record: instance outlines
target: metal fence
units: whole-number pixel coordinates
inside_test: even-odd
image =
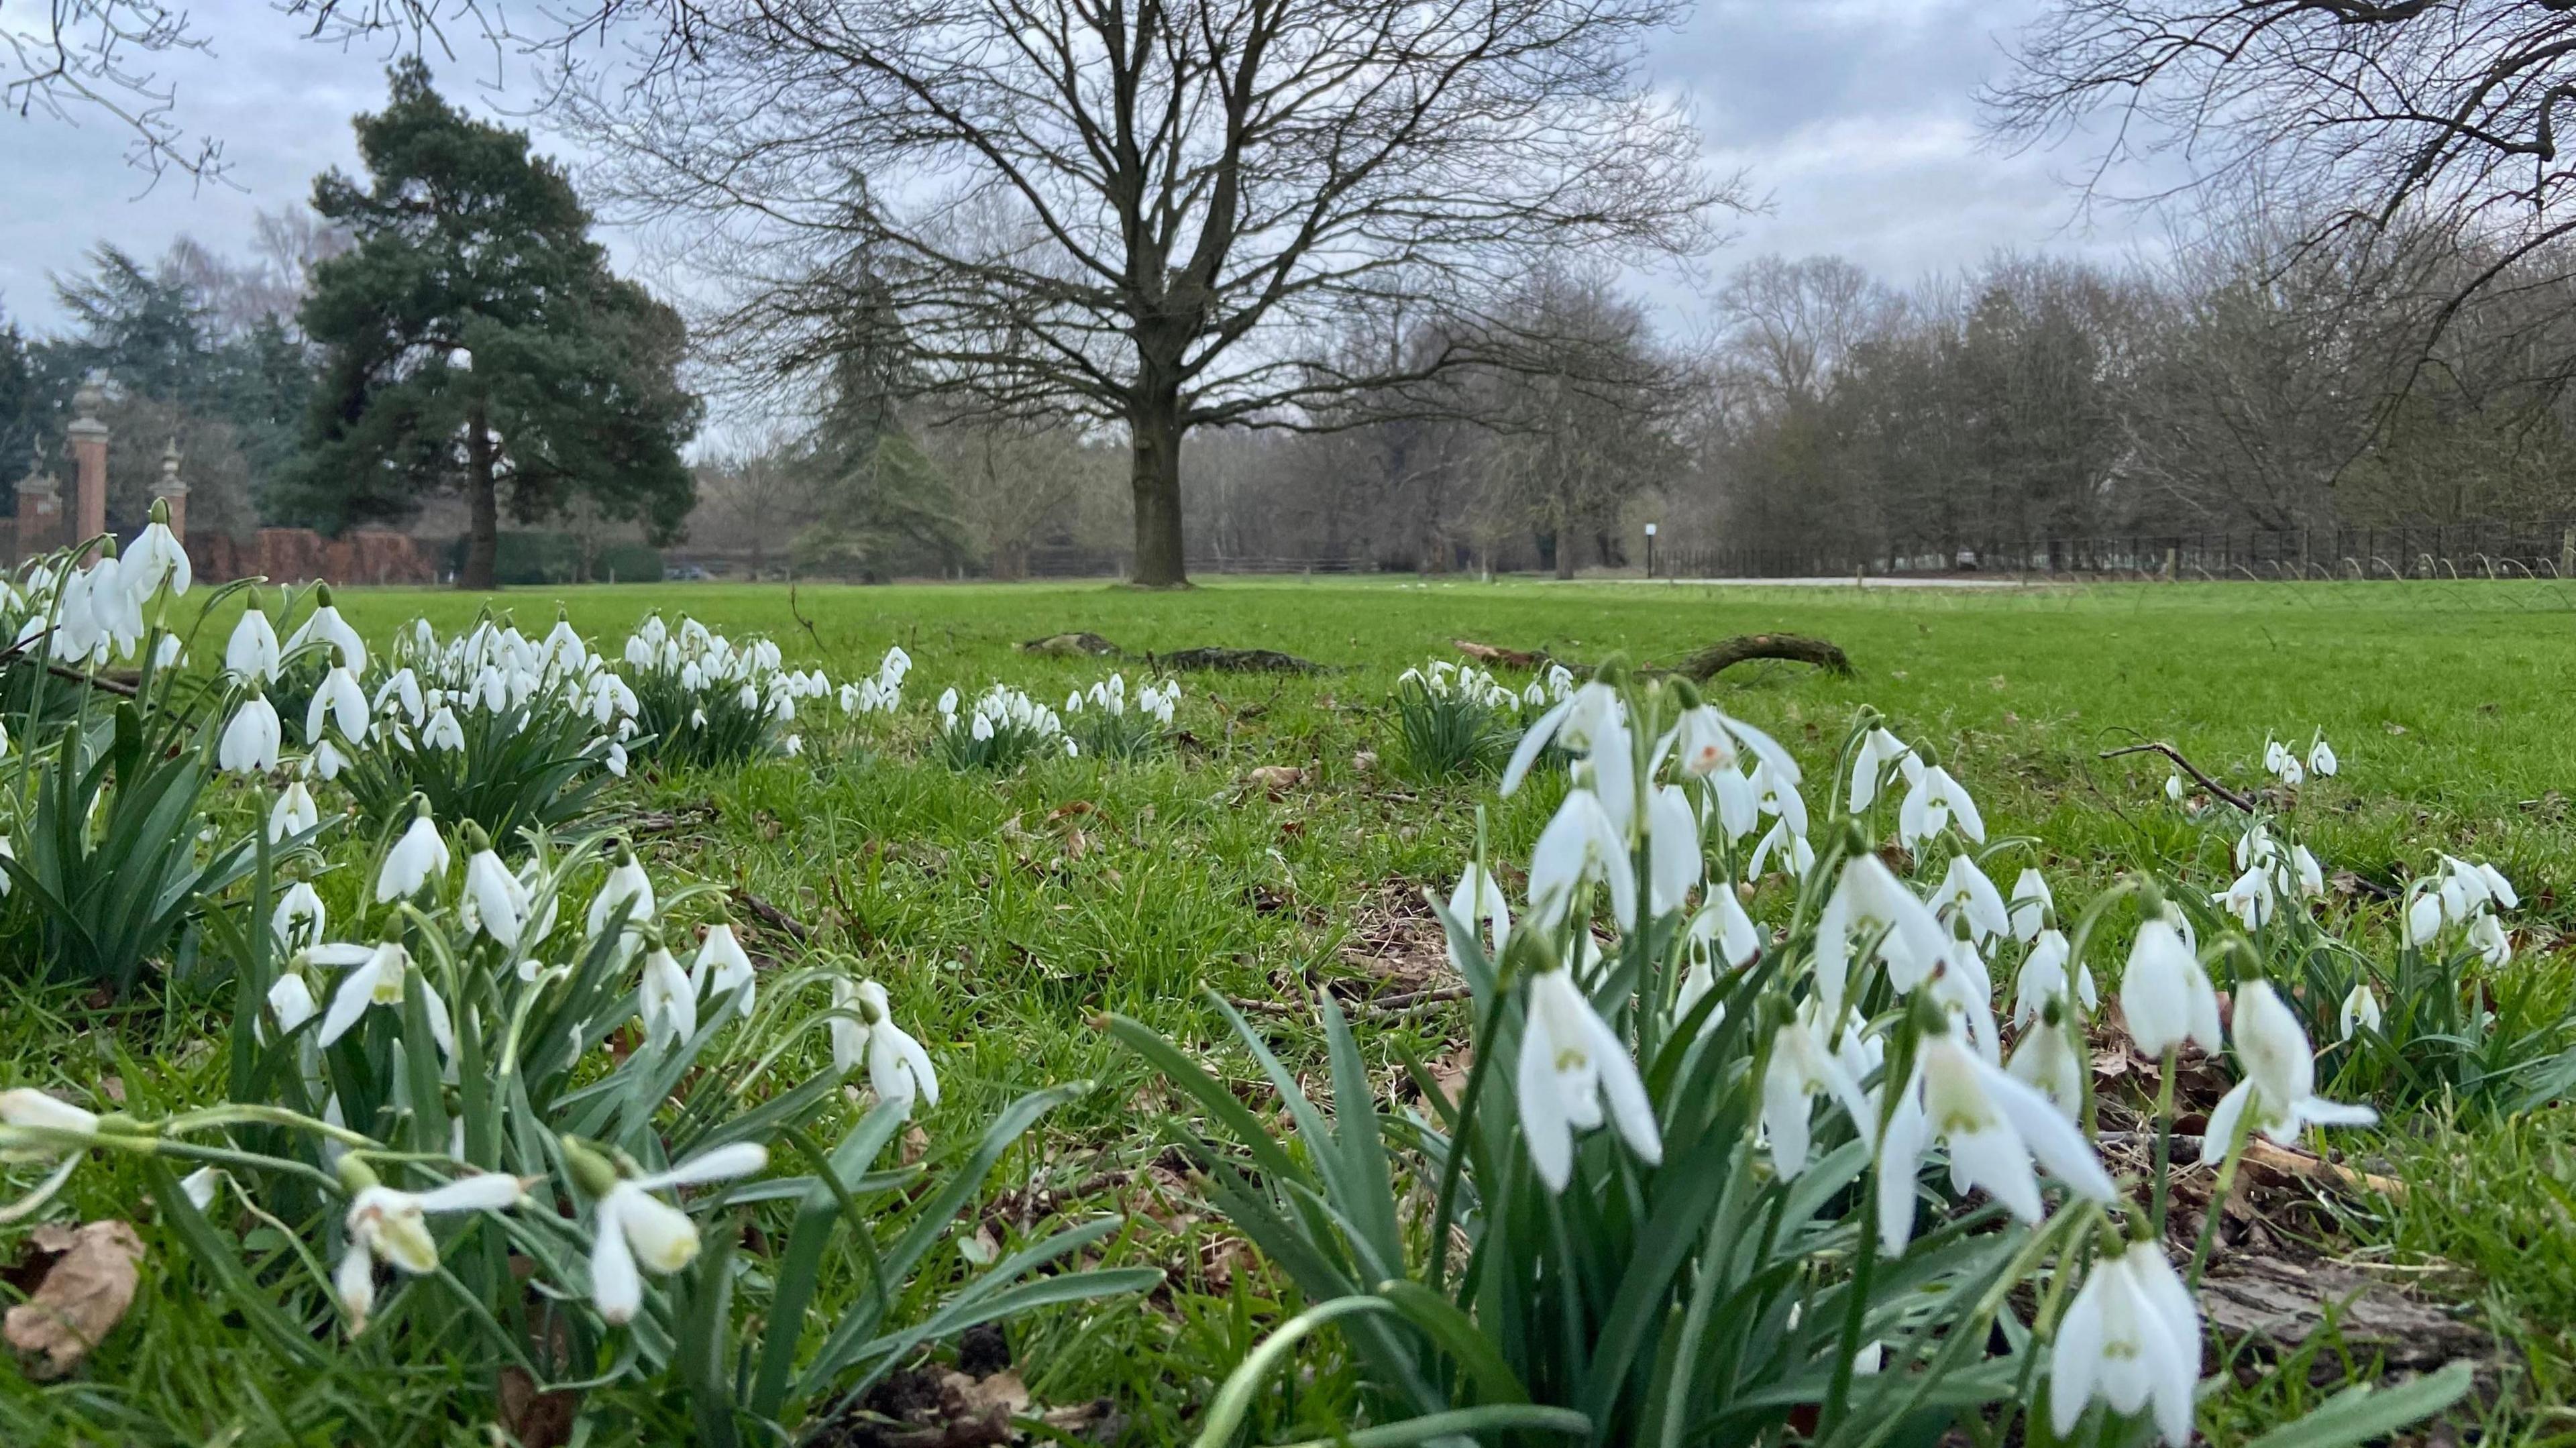
[[[2116,578],[2377,580],[2418,578],[2576,578],[2576,518],[2517,522],[2496,520],[2407,527],[2140,533],[2088,537],[1903,544],[1864,553],[1843,545],[1758,548],[1662,535],[1655,544],[1651,572],[1661,578],[1756,578],[1971,574]],[[1210,554],[1189,555],[1185,566],[1192,575],[1344,575],[1388,572],[1374,557]],[[1059,547],[1030,550],[1017,567],[992,575],[1037,578],[1123,578],[1133,571],[1129,550]],[[724,554],[671,552],[665,562],[710,565],[719,576],[750,576],[749,560]]]
[[[1676,541],[1659,547],[1655,573],[1668,577],[1757,577],[1988,573],[2117,577],[2301,579],[2576,577],[2576,518],[2516,522],[2498,520],[2389,527],[2138,533],[2125,535],[1901,545],[1864,555],[1850,548],[1755,549]]]

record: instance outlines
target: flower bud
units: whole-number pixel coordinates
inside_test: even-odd
[[[619,1171],[609,1159],[580,1138],[567,1134],[559,1138],[568,1170],[575,1183],[587,1195],[595,1199],[604,1197],[619,1184]]]

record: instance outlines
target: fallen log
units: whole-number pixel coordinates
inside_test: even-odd
[[[1730,637],[1695,651],[1674,666],[1643,666],[1640,673],[1681,676],[1703,683],[1736,664],[1765,659],[1805,663],[1841,677],[1854,673],[1845,651],[1828,640],[1780,632]],[[1516,650],[1466,639],[1452,639],[1453,647],[1468,657],[1493,666],[1532,670],[1561,665],[1580,675],[1592,672],[1592,666],[1555,657],[1543,650]]]
[[[1278,650],[1199,647],[1160,653],[1133,654],[1097,633],[1078,631],[1052,635],[1018,644],[1019,651],[1054,657],[1099,657],[1140,660],[1149,667],[1179,671],[1318,673],[1324,666]]]
[[[1101,635],[1086,631],[1076,631],[1056,634],[1018,644],[1019,651],[1057,657],[1090,656],[1124,657],[1124,651]]]
[[[1191,671],[1317,673],[1323,666],[1297,656],[1274,650],[1201,647],[1143,656],[1149,665],[1170,670]]]
[[[1813,637],[1781,633],[1735,636],[1697,651],[1672,671],[1700,683],[1737,664],[1766,658],[1808,664],[1838,676],[1849,677],[1854,671],[1844,651],[1834,643]]]

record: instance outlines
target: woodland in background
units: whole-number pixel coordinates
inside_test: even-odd
[[[1644,521],[1659,521],[1666,557],[1775,572],[1837,572],[2008,553],[2048,558],[2051,542],[2122,536],[2550,520],[2576,516],[2576,465],[2564,392],[2531,359],[2565,354],[2568,300],[2555,282],[2491,289],[2446,322],[2429,364],[2417,366],[2425,332],[2472,256],[2430,243],[2361,257],[2311,247],[2284,262],[2292,231],[2244,224],[2158,265],[2113,269],[2017,255],[1901,287],[1834,258],[1748,259],[1718,293],[1710,337],[1682,340],[1608,276],[1552,271],[1523,286],[1520,322],[1565,359],[1563,368],[1471,369],[1441,385],[1191,438],[1184,492],[1191,563],[1439,571],[1637,567]],[[1087,421],[992,417],[911,393],[897,351],[852,347],[806,396],[768,396],[758,421],[712,427],[682,548],[741,568],[867,578],[1117,571],[1132,544],[1126,440]],[[89,272],[58,281],[70,327],[40,339],[0,323],[0,483],[12,486],[39,445],[55,459],[68,391],[94,366],[120,383],[108,421],[120,437],[111,513],[138,518],[165,437],[180,441],[201,527],[318,522],[282,487],[319,362],[293,320],[311,266],[343,243],[295,211],[265,220],[252,255],[235,261],[185,240],[151,264],[102,245]],[[1430,328],[1391,325],[1324,344],[1391,356],[1442,345]],[[570,514],[556,521],[583,559],[625,540],[624,531]]]
[[[1562,357],[1563,367],[1483,368],[1400,393],[1191,438],[1184,459],[1191,566],[1319,566],[1432,572],[1641,566],[1644,522],[1658,522],[1666,559],[1768,573],[1849,572],[2006,557],[2080,568],[2094,539],[2552,521],[2576,517],[2576,457],[2565,390],[2532,361],[2566,353],[2568,299],[2552,257],[2525,260],[2534,279],[2444,310],[2482,257],[2430,238],[2361,253],[2297,246],[2295,229],[2242,223],[2155,265],[2116,269],[2003,253],[1975,271],[1895,285],[1836,258],[1753,258],[1736,269],[1716,299],[1714,336],[1685,343],[1607,277],[1552,271],[1525,285],[1516,322]],[[900,443],[849,450],[850,411],[835,407],[813,435],[789,435],[702,470],[692,541],[785,559],[795,538],[807,566],[824,563],[819,538],[871,575],[1110,571],[1127,543],[1123,440],[1063,423],[1005,425],[888,400],[859,429]],[[1396,327],[1332,339],[1332,348],[1392,356],[1442,345],[1433,329]]]

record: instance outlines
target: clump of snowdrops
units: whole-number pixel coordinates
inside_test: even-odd
[[[1302,1149],[1292,1150],[1204,1066],[1132,1019],[1111,1026],[1190,1097],[1212,1128],[1192,1141],[1219,1207],[1284,1271],[1308,1304],[1253,1351],[1212,1402],[1199,1443],[1230,1443],[1304,1339],[1329,1326],[1341,1334],[1367,1387],[1351,1421],[1296,1425],[1393,1443],[1522,1431],[1655,1445],[1795,1432],[1813,1442],[1862,1445],[1971,1414],[1993,1440],[2029,1411],[2059,1439],[2188,1442],[2201,1359],[2194,1262],[2167,1255],[2162,1179],[2114,1181],[2091,1140],[2082,1030],[2097,998],[2084,953],[2110,902],[2137,896],[2142,918],[2118,987],[2123,1011],[2151,1055],[2189,1038],[2222,1048],[2210,974],[2143,882],[2115,891],[2064,933],[2044,877],[2025,870],[2007,898],[1988,869],[2022,842],[1989,840],[1972,796],[1931,754],[1863,716],[1812,813],[1790,753],[1679,682],[1636,684],[1613,673],[1577,688],[1527,730],[1500,781],[1512,793],[1549,748],[1573,757],[1565,795],[1533,851],[1517,912],[1481,848],[1438,909],[1473,1003],[1473,1065],[1455,1100],[1408,1058],[1425,1110],[1390,1110],[1339,1008],[1321,998],[1331,1095],[1319,1103],[1245,1019],[1218,1002],[1281,1099]],[[2210,1127],[2211,1155],[2226,1158],[2244,1133],[2368,1118],[2315,1095],[2310,1042],[2271,986],[2240,972],[2233,1044],[2246,1073]],[[2008,950],[2019,954],[2015,1044],[2007,1058],[1991,975]],[[1755,920],[1735,884],[1771,869],[1789,877],[1772,919]],[[2466,1387],[2456,1373],[2380,1406],[2407,1416],[2437,1410]],[[2315,1441],[2357,1442],[2351,1403],[2338,1398]]]
[[[1573,685],[1570,673],[1561,666],[1551,666],[1547,677],[1518,692],[1481,668],[1436,659],[1400,675],[1392,696],[1397,722],[1397,754],[1400,767],[1411,777],[1425,782],[1492,773],[1503,764],[1529,720],[1565,697]]]
[[[155,966],[185,966],[195,956],[200,918],[250,867],[249,823],[209,806],[218,742],[209,722],[224,706],[224,687],[183,668],[204,610],[181,636],[167,626],[169,611],[194,583],[185,554],[156,504],[155,516],[122,554],[105,538],[29,561],[0,591],[0,623],[10,630],[0,741],[0,926],[8,958],[21,969],[125,992]],[[121,660],[137,666],[128,696],[101,686],[97,672]],[[213,593],[219,603],[236,585]]]
[[[1180,690],[1177,679],[1139,686],[1131,699],[1123,673],[1112,672],[1107,678],[1070,693],[1060,717],[1069,737],[1081,755],[1103,760],[1136,760],[1159,753],[1169,746]]]
[[[951,769],[1009,771],[1035,758],[1081,755],[1081,745],[1067,733],[1058,713],[1015,687],[997,683],[970,701],[962,701],[955,687],[944,690],[937,702],[938,726],[933,738],[934,751]]]
[[[325,586],[313,614],[283,648],[256,598],[236,627],[225,657],[233,676],[271,688],[299,653],[319,652],[326,663],[298,721],[305,752],[295,763],[303,777],[344,788],[366,818],[379,823],[407,814],[414,796],[426,797],[440,819],[473,822],[494,837],[508,839],[525,826],[559,830],[594,815],[605,787],[628,770],[628,745],[637,741],[638,700],[626,682],[560,617],[547,635],[533,639],[487,612],[469,630],[444,638],[424,619],[399,632],[390,648],[373,655],[339,615]]]
[[[757,637],[738,644],[687,616],[674,629],[657,613],[648,616],[623,645],[624,677],[633,689],[647,752],[668,763],[703,767],[803,752],[803,737],[796,727],[800,702],[830,695],[831,685],[822,671],[789,669],[776,642]]]
[[[839,688],[838,699],[845,717],[857,718],[869,715],[893,715],[902,707],[902,686],[912,667],[912,658],[900,645],[888,648],[873,676],[843,683]]]
[[[86,1160],[118,1153],[139,1160],[159,1220],[244,1326],[290,1362],[318,1373],[344,1348],[313,1326],[336,1317],[338,1337],[393,1367],[477,1360],[519,1370],[541,1391],[641,1383],[649,1400],[685,1403],[691,1442],[775,1442],[864,1391],[931,1341],[1024,1309],[1150,1287],[1152,1271],[1073,1271],[1064,1261],[1117,1228],[1105,1218],[1037,1237],[964,1279],[920,1271],[1010,1144],[1081,1084],[1037,1092],[1006,1107],[944,1179],[875,1164],[913,1115],[939,1101],[931,1055],[900,1026],[885,991],[834,962],[765,979],[701,888],[670,888],[623,845],[563,846],[534,830],[514,858],[474,824],[446,825],[418,799],[372,849],[358,906],[332,919],[308,882],[277,884],[320,863],[306,847],[257,845],[250,917],[223,937],[239,996],[227,1041],[226,1098],[151,1121],[30,1087],[0,1093],[0,1168],[36,1174],[0,1221],[37,1213]],[[834,1069],[799,1080],[777,1069],[800,1036],[825,1032]],[[874,1104],[823,1137],[846,1082],[865,1078]],[[863,1261],[866,1281],[827,1297],[829,1279]]]
[[[2209,803],[2199,822],[2225,842],[2227,884],[2205,892],[2174,886],[2173,896],[2192,905],[2181,928],[2233,929],[2262,972],[2282,982],[2281,998],[2313,1038],[2333,1042],[2323,1068],[2337,1090],[2406,1106],[2447,1099],[2471,1111],[2521,1112],[2576,1090],[2576,1011],[2549,975],[2517,967],[2508,915],[2522,903],[2509,877],[2495,865],[2438,852],[2420,875],[2397,888],[2384,918],[2357,899],[2344,929],[2336,929],[2325,913],[2331,904],[2327,871],[2300,831],[2294,795],[2257,799],[2251,812],[2223,802]],[[2320,733],[2303,756],[2267,740],[2264,768],[2287,787],[2338,774],[2341,765]]]

